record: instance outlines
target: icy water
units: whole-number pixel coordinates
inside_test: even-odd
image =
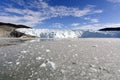
[[[82,38],[80,39],[64,39],[58,40],[60,39],[55,40],[51,39],[28,40],[14,39],[0,39],[0,80],[120,80],[120,39],[108,38],[103,38],[105,39],[100,38],[90,39]],[[8,44],[14,44],[12,45],[6,45]]]

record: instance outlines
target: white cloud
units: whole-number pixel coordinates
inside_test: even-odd
[[[120,0],[106,0],[113,3],[120,3]]]
[[[91,22],[96,23],[100,21],[97,19],[91,19]]]
[[[120,27],[120,23],[107,23],[109,24],[104,24],[105,27]]]
[[[38,20],[36,18],[28,16],[23,17],[15,16],[0,16],[1,20],[2,18],[1,22],[12,23],[18,24],[22,24],[30,26],[35,26],[35,24],[38,24]]]
[[[49,27],[58,29],[65,28],[65,25],[61,23],[54,23]]]
[[[90,21],[92,23],[98,23],[99,21],[100,20],[96,18],[92,18],[86,17],[83,19]]]
[[[72,7],[60,6],[51,6],[47,3],[42,0],[33,0],[35,1],[31,0],[33,1],[30,0],[29,2],[25,3],[24,0],[12,0],[12,1],[20,6],[25,7],[22,9],[16,8],[11,5],[13,7],[5,7],[0,9],[3,11],[0,11],[1,14],[0,15],[1,22],[9,22],[13,23],[22,24],[30,26],[33,26],[39,23],[42,23],[44,20],[49,19],[55,17],[62,17],[67,16],[80,17],[93,14],[101,13],[103,12],[102,10],[98,10],[94,9],[94,6],[93,5],[89,5],[82,9]],[[96,22],[97,22],[97,19],[94,19],[91,21]],[[2,15],[2,13],[5,13],[9,15]],[[32,10],[33,7],[36,10]],[[13,14],[15,15],[11,15],[11,13]]]
[[[72,27],[76,27],[80,26],[80,23],[72,23],[71,25]]]
[[[37,25],[37,24],[42,22],[42,21],[47,19],[49,17],[44,17],[40,14],[43,14],[37,11],[34,11],[26,9],[21,10],[23,9],[9,8],[5,8],[5,10],[8,15],[2,15],[0,14],[1,21],[0,19],[0,21],[3,22],[14,23],[18,24],[22,24],[30,26],[34,26]],[[19,15],[20,16],[14,15],[9,15],[8,12],[13,13],[15,13]]]
[[[102,10],[95,10],[94,13],[102,13],[104,11]]]

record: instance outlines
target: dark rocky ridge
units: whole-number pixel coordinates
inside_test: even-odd
[[[111,27],[112,28],[107,28],[99,29],[99,31],[120,31],[120,27],[113,28]]]
[[[6,23],[0,22],[0,37],[16,37],[29,36],[30,38],[30,35],[27,35],[23,33],[16,31],[16,29],[21,28],[32,28],[24,25],[19,25],[8,23]]]
[[[10,23],[6,23],[0,22],[0,27],[5,25],[10,27],[17,28],[32,28],[24,25],[18,25]]]

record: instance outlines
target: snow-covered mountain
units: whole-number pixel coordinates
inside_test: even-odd
[[[22,29],[17,29],[17,31],[27,34],[34,36],[36,36],[42,38],[120,38],[120,32],[118,31],[102,31],[88,30],[61,30],[47,29],[30,29],[20,28]]]

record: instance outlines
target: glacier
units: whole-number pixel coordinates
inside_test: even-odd
[[[17,29],[18,32],[21,32],[29,35],[36,36],[42,38],[77,38],[78,37],[74,31],[70,30],[61,30],[47,29],[32,29],[20,28],[22,29]]]
[[[30,35],[39,37],[40,38],[120,38],[120,32],[118,31],[104,31],[90,30],[80,30],[82,29],[76,30],[63,30],[49,29],[32,29],[20,28],[15,31],[17,31]]]

